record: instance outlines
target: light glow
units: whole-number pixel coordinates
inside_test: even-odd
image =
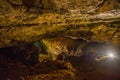
[[[116,56],[112,53],[110,53],[109,52],[108,57],[113,58]]]

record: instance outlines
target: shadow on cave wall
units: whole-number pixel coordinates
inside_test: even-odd
[[[43,52],[44,51],[45,53],[43,46],[40,46],[40,43],[39,46],[36,45],[32,43],[27,44],[26,42],[26,44],[18,46],[13,46],[0,48],[0,58],[1,56],[0,64],[5,63],[1,61],[5,61],[7,63],[11,62],[9,61],[21,62],[28,65],[32,65],[38,63],[39,61],[38,62],[39,57],[39,53]]]

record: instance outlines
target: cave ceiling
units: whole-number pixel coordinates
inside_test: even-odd
[[[10,46],[27,43],[34,42],[42,39],[55,37],[59,35],[61,35],[79,37],[85,38],[87,40],[91,40],[104,41],[111,42],[116,44],[120,44],[119,42],[120,38],[120,0],[0,0],[0,47]]]

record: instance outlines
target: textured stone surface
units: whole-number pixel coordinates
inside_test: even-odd
[[[84,1],[74,0],[76,1],[68,0],[59,1],[57,0],[37,0],[33,1],[25,0],[1,0],[0,5],[0,47],[11,46],[23,44],[36,41],[41,39],[54,37],[59,35],[59,34],[72,36],[75,37],[82,37],[88,40],[107,41],[119,44],[119,38],[120,34],[119,34],[120,10],[119,11],[120,5],[118,0],[94,0],[90,1],[82,0]],[[87,13],[88,9],[90,10],[95,9],[94,11],[88,12]],[[109,5],[111,7],[108,7],[108,3]],[[88,8],[91,7],[90,9]]]
[[[98,65],[93,59],[97,56],[91,57],[94,55],[90,54],[86,55],[81,54],[93,53],[97,53],[98,56],[105,55],[108,50],[112,51],[114,48],[117,56],[117,52],[119,49],[111,47],[111,44],[115,45],[120,46],[120,0],[0,0],[0,79],[3,80],[99,80],[120,80],[119,60],[114,60],[110,61],[106,60],[107,61],[101,61]],[[57,61],[56,58],[60,60],[62,61]],[[51,59],[56,60],[51,62]]]

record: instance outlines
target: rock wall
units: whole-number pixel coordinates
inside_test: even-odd
[[[120,4],[118,0],[89,0],[91,1],[85,0],[36,0],[32,1],[28,0],[1,0],[0,3],[0,48],[5,47],[12,46],[16,46],[33,42],[39,41],[43,39],[44,40],[48,39],[48,41],[44,41],[48,44],[51,40],[49,41],[49,38],[51,39],[51,38],[55,39],[60,35],[67,36],[71,36],[76,38],[80,38],[84,39],[88,41],[97,41],[109,43],[119,46],[120,44],[119,39],[120,41],[120,26],[119,28],[120,22]],[[77,41],[72,41],[70,38],[70,43],[68,38],[65,38],[63,39],[57,43],[53,39],[53,43],[52,42],[48,45],[50,49],[51,48],[50,44],[53,44],[57,46],[61,45],[59,49],[58,52],[60,53],[62,51],[62,47],[61,46],[64,46],[63,49],[65,49],[64,51],[68,53],[68,52],[65,46],[72,45],[72,49],[73,48],[77,46],[72,44]],[[62,40],[66,42],[66,44],[61,44]],[[56,55],[57,51],[53,50]],[[92,10],[91,12],[87,12],[88,10]],[[53,47],[54,50],[57,47]],[[109,8],[108,10],[108,6],[110,6]],[[81,43],[83,42],[79,42],[77,43]],[[70,45],[71,40],[72,42]]]
[[[48,54],[50,54],[50,56],[51,56],[53,60],[55,60],[59,54],[64,53],[65,56],[78,56],[82,55],[81,47],[82,48],[87,42],[85,40],[79,39],[75,39],[77,40],[73,39],[64,37],[59,37],[61,36],[53,38],[47,39],[45,39],[44,38],[43,43],[46,45]]]

